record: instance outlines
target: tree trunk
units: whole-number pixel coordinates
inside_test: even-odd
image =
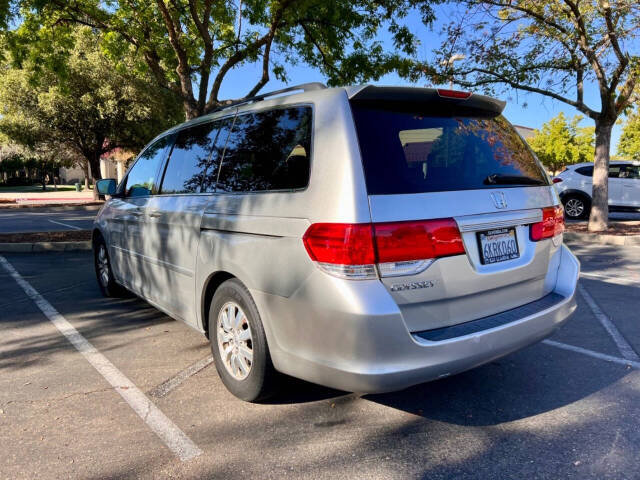
[[[87,191],[89,190],[89,175],[90,177],[89,169],[89,165],[88,161],[84,161],[82,167],[84,174],[84,190]]]
[[[96,151],[91,153],[88,157],[91,177],[93,186],[93,199],[97,201],[99,198],[98,192],[96,186],[96,181],[102,178],[100,168],[100,160],[101,152]]]
[[[595,153],[593,178],[592,203],[588,226],[589,232],[596,232],[606,230],[608,226],[608,177],[610,154],[610,147],[612,130],[614,122],[599,120],[596,121]]]

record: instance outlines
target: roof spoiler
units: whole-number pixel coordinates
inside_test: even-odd
[[[482,95],[442,89],[407,87],[382,87],[369,85],[362,88],[350,96],[350,101],[355,104],[371,108],[383,108],[397,111],[414,112],[422,112],[437,116],[465,116],[491,118],[501,114],[505,106],[506,102]]]

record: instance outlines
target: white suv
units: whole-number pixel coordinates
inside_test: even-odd
[[[588,217],[591,205],[592,189],[593,163],[589,162],[567,166],[553,181],[565,208],[565,215],[571,219],[583,219]],[[640,162],[610,162],[609,175],[609,211],[640,211]]]

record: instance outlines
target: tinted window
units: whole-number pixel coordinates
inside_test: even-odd
[[[203,180],[202,191],[205,192],[215,192],[219,173],[219,159],[222,157],[233,122],[233,118],[229,118],[216,122],[215,136],[213,136],[212,147],[209,163],[206,173]]]
[[[233,192],[276,190],[304,188],[308,185],[310,166],[311,120],[311,107],[295,107],[238,116],[227,142],[224,157],[220,167],[219,190]]]
[[[125,196],[141,196],[150,195],[154,189],[154,183],[157,172],[164,158],[168,145],[170,145],[171,137],[167,136],[160,139],[145,149],[128,173],[125,185]]]
[[[576,172],[584,176],[588,176],[592,177],[593,175],[593,166],[586,166],[584,167],[580,167],[576,169]]]
[[[623,167],[620,165],[611,165],[610,164],[608,177],[611,178],[618,178],[620,175],[621,171]]]
[[[640,179],[640,166],[632,165],[625,165],[627,166],[623,166],[619,176],[620,178],[639,179]]]
[[[217,132],[216,123],[206,123],[182,130],[177,135],[164,175],[160,192],[164,194],[177,193],[200,193],[203,180],[208,170],[217,170],[217,157],[212,156],[212,148]]]
[[[490,119],[463,117],[431,117],[418,113],[396,112],[379,109],[372,109],[354,105],[353,110],[369,194],[394,194],[448,191],[516,186],[548,185],[549,181],[540,164],[510,124],[502,116]]]

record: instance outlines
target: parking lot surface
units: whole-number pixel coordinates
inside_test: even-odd
[[[282,393],[265,404],[247,404],[228,394],[210,363],[207,339],[134,297],[115,300],[100,297],[89,252],[3,255],[7,262],[0,267],[0,478],[346,478],[565,478],[640,479],[640,363],[633,358],[640,350],[640,267],[637,261],[640,249],[602,246],[575,246],[584,270],[576,315],[546,343],[541,343],[466,373],[385,395],[358,395],[332,390],[291,379],[285,380]],[[170,444],[148,425],[155,407],[201,452],[183,461]],[[112,384],[88,359],[105,358],[131,385]],[[64,319],[96,350],[85,354],[58,329]],[[149,411],[137,413],[126,398],[130,390],[142,392],[150,402]],[[14,276],[3,265],[16,270]]]
[[[32,232],[51,231],[78,230],[88,230],[92,228],[93,220],[100,206],[94,205],[92,206],[68,207],[42,207],[29,209],[27,208],[12,208],[0,209],[0,233]]]

